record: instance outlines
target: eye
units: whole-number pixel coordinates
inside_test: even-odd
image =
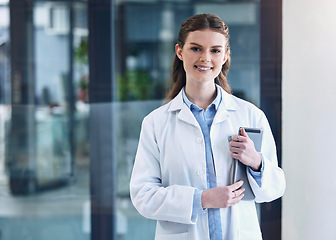
[[[216,53],[220,53],[221,51],[217,49],[213,49],[212,51],[211,49],[211,52]]]
[[[196,47],[192,47],[191,50],[197,52],[195,51],[200,51],[200,48]]]

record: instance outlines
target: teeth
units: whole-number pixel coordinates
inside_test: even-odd
[[[205,71],[206,70],[210,70],[212,68],[208,67],[207,68],[205,67],[196,67],[199,69]]]

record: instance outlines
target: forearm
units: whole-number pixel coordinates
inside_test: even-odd
[[[140,183],[135,181],[131,185],[131,199],[133,204],[140,214],[147,218],[157,220],[161,220],[181,223],[188,224],[192,224],[192,213],[193,197],[195,188],[187,186],[176,185],[164,187],[159,184],[147,183]]]

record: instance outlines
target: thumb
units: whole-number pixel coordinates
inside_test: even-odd
[[[248,135],[243,127],[242,129],[241,127],[241,135],[245,137],[248,137]]]

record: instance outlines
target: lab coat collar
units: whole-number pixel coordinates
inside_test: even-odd
[[[222,95],[222,99],[221,104],[220,104],[214,119],[213,122],[213,124],[219,123],[225,121],[229,118],[229,111],[235,111],[239,109],[239,107],[234,98],[233,95],[230,94],[220,87],[219,88],[221,91]]]
[[[213,101],[207,108],[214,106],[214,107],[217,112],[220,103],[222,99],[221,92],[218,85],[216,85],[216,97]],[[184,102],[188,107],[188,108],[192,110],[193,107],[196,107],[196,109],[199,109],[199,107],[191,102],[186,95],[185,91],[185,87],[183,87],[182,90],[182,97]]]
[[[239,109],[238,105],[235,101],[233,95],[229,94],[219,86],[217,85],[218,89],[220,89],[222,96],[222,100],[220,104],[213,122],[214,124],[217,123],[225,121],[229,116],[229,112],[227,111],[234,111]],[[182,93],[182,89],[177,96],[172,100],[170,105],[168,111],[180,111],[178,114],[178,118],[184,121],[197,127],[199,127],[197,121],[190,110],[185,103],[184,104]]]
[[[191,111],[185,103],[184,104],[182,92],[184,90],[181,90],[177,96],[171,101],[171,104],[168,110],[169,111],[179,111],[179,113],[177,115],[178,118],[183,121],[193,125],[196,127],[199,127],[199,125],[197,121]]]

